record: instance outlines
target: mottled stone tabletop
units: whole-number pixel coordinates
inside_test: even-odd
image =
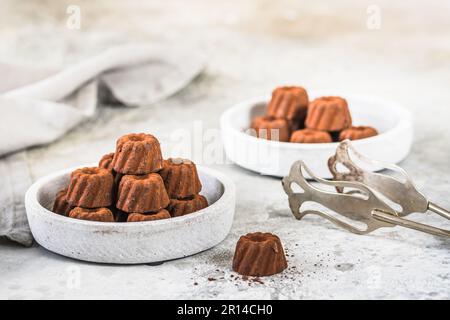
[[[199,123],[205,128],[217,129],[220,113],[243,99],[267,93],[280,84],[300,84],[312,89],[342,90],[381,96],[400,102],[412,111],[415,117],[415,137],[411,154],[401,164],[412,176],[421,190],[431,199],[445,207],[450,208],[450,23],[450,4],[445,1],[413,1],[393,3],[389,1],[248,1],[227,1],[222,3],[202,1],[56,1],[21,2],[6,0],[0,4],[1,37],[0,58],[36,59],[43,64],[66,63],[73,57],[83,55],[97,40],[120,34],[135,39],[153,41],[181,38],[203,46],[210,56],[207,68],[190,86],[163,102],[140,109],[102,106],[93,120],[82,125],[51,145],[26,151],[29,165],[35,178],[63,168],[96,161],[101,155],[112,150],[117,137],[128,132],[151,132],[160,138],[164,152],[174,144],[173,130],[184,129],[190,134]],[[234,224],[228,237],[216,247],[193,256],[156,265],[118,266],[81,262],[56,255],[37,245],[27,249],[4,239],[0,240],[0,298],[19,299],[36,298],[49,299],[90,298],[147,299],[212,298],[235,299],[377,299],[450,299],[450,241],[398,227],[360,237],[341,230],[319,218],[294,219],[290,212],[279,179],[258,175],[222,161],[207,164],[223,172],[235,181],[237,188],[237,204]],[[281,236],[287,255],[289,268],[281,274],[256,281],[239,277],[230,269],[234,247],[240,235],[253,231],[269,231]],[[66,27],[66,9],[72,3],[81,8],[81,29],[72,30]],[[417,221],[449,227],[449,223],[432,214],[414,214],[409,216]],[[378,24],[369,19],[377,10],[382,14]]]

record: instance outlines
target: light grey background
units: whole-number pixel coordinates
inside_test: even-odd
[[[50,65],[62,65],[96,51],[99,43],[116,43],[120,39],[154,41],[164,40],[197,42],[211,56],[207,70],[190,86],[172,98],[147,108],[131,109],[112,107],[100,108],[97,117],[50,146],[29,150],[26,155],[34,178],[62,168],[96,161],[102,154],[113,150],[116,137],[129,132],[149,131],[160,138],[164,150],[171,149],[171,131],[181,128],[193,131],[193,121],[203,121],[204,128],[217,128],[220,113],[240,100],[267,93],[279,84],[300,84],[312,89],[339,90],[376,95],[399,101],[415,114],[415,142],[410,156],[402,164],[426,195],[444,207],[450,208],[450,129],[448,124],[450,113],[450,4],[446,1],[295,1],[55,1],[23,1],[3,0],[0,5],[0,58]],[[83,263],[55,255],[38,246],[26,249],[5,240],[0,241],[0,298],[159,298],[231,298],[235,299],[266,298],[342,298],[346,299],[383,298],[448,299],[450,295],[450,241],[400,228],[378,231],[369,236],[358,236],[341,231],[319,218],[308,218],[301,222],[293,219],[278,179],[263,177],[231,165],[211,165],[229,175],[237,184],[237,209],[233,230],[225,241],[213,249],[194,256],[156,266],[114,266]],[[280,275],[262,279],[263,283],[235,279],[231,264],[234,246],[239,236],[249,231],[270,231],[280,235],[288,255],[290,269]],[[81,30],[66,29],[66,8],[71,3],[81,7]],[[369,30],[366,25],[368,5],[378,5],[381,11],[381,29]],[[419,221],[450,226],[437,216],[416,214],[410,217]]]

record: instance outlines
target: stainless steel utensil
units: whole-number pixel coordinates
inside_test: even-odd
[[[340,143],[334,156],[329,159],[328,164],[334,177],[333,181],[322,179],[314,175],[308,168],[303,161],[297,161],[292,165],[289,175],[282,180],[284,190],[288,194],[291,211],[297,219],[301,219],[308,214],[315,214],[325,218],[351,232],[358,234],[366,234],[382,227],[392,227],[398,225],[439,236],[450,237],[450,231],[405,219],[404,217],[413,212],[425,212],[429,210],[438,214],[445,218],[450,219],[450,212],[431,202],[421,193],[416,188],[406,172],[398,166],[368,159],[356,152],[349,141],[347,140]],[[378,173],[365,170],[354,162],[391,170],[388,172]],[[330,210],[319,210],[311,209],[302,211],[302,206],[308,202],[317,203]],[[351,220],[364,223],[367,228],[360,228],[351,224]],[[320,184],[335,187],[337,192],[320,188]],[[294,192],[293,184],[300,186],[301,192]],[[314,185],[306,180],[310,178],[316,181],[319,185]],[[340,170],[340,163],[344,171]],[[343,220],[340,216],[346,217]]]

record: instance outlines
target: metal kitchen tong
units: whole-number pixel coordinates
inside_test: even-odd
[[[418,191],[406,172],[398,166],[368,159],[356,152],[348,139],[347,140],[340,143],[334,156],[329,159],[328,166],[335,180],[329,181],[315,176],[302,160],[297,161],[292,165],[289,175],[282,180],[284,190],[288,194],[290,208],[296,218],[300,220],[307,214],[316,214],[351,232],[358,234],[366,234],[383,227],[393,227],[397,225],[439,236],[450,238],[450,231],[416,222],[403,218],[413,212],[419,212],[424,213],[430,210],[450,220],[450,212],[427,200],[423,194]],[[308,202],[316,202],[337,214],[333,215],[323,210],[309,209],[301,211],[302,205]],[[358,163],[369,165],[373,168],[388,169],[389,172],[381,173],[371,172],[360,167],[350,158],[350,151]],[[321,184],[336,188],[337,192],[326,190],[308,182],[307,179],[312,179]],[[360,228],[345,221],[347,219],[365,224],[367,228]],[[303,190],[294,193],[293,187],[295,183]],[[341,219],[335,216],[340,215],[346,218]],[[340,171],[341,167],[346,170]]]

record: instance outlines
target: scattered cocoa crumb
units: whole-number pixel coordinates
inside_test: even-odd
[[[254,282],[258,282],[256,283],[264,284],[264,282],[258,277],[256,277],[251,280]]]
[[[194,282],[194,286],[197,286],[199,284],[196,282]]]
[[[212,277],[210,277],[206,280],[211,281],[216,281],[216,279]]]

